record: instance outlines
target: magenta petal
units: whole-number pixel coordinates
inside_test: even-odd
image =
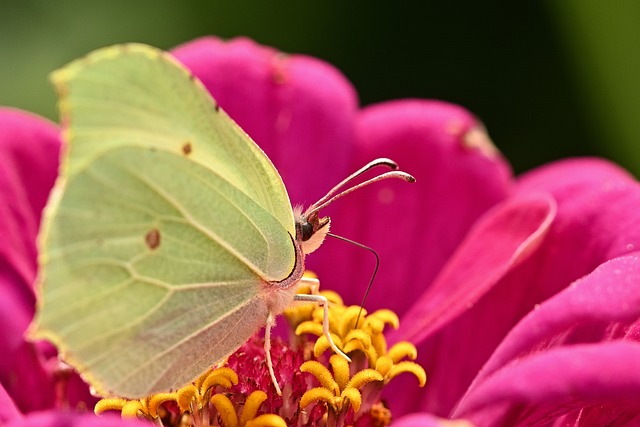
[[[428,336],[472,305],[512,268],[536,250],[547,233],[555,215],[556,208],[554,200],[544,196],[515,198],[500,205],[483,217],[471,230],[435,281],[414,303],[411,309],[402,316],[400,330],[390,335],[390,341],[404,340],[419,344]],[[491,241],[490,248],[486,243]]]
[[[518,192],[550,191],[560,199],[570,198],[573,191],[578,189],[583,192],[585,187],[606,187],[614,184],[618,181],[635,181],[634,177],[627,171],[615,164],[600,158],[571,158],[547,164],[527,172],[519,177],[516,188]]]
[[[13,401],[4,388],[0,383],[0,425],[5,425],[9,422],[13,420],[21,417],[21,413],[15,405]]]
[[[494,301],[495,286],[532,255],[543,242],[555,215],[556,206],[553,200],[543,195],[532,196],[508,199],[486,214],[471,230],[432,285],[422,295],[418,294],[411,309],[401,319],[400,330],[389,333],[389,341],[408,340],[418,344],[419,363],[427,370],[429,381],[423,392],[405,396],[400,392],[415,385],[415,379],[401,377],[393,381],[385,392],[394,413],[402,414],[419,408],[440,416],[446,416],[473,379],[475,375],[505,333],[503,323],[511,312],[505,305],[508,301],[517,302],[509,299]],[[484,301],[492,302],[488,308]]]
[[[12,271],[16,273],[22,285],[31,286],[35,276],[36,266],[36,256],[35,239],[39,228],[40,216],[57,173],[59,147],[58,130],[55,125],[39,117],[17,110],[0,108],[0,146],[3,154],[0,158],[0,197],[3,202],[0,206],[0,260],[1,272]]]
[[[47,411],[45,412],[35,413],[19,419],[14,419],[14,421],[6,425],[6,427],[128,427],[149,427],[149,422],[133,419],[123,419],[119,416],[112,415],[96,416],[92,414],[81,414],[69,412],[55,411]]]
[[[640,229],[637,225],[640,220],[640,185],[628,172],[609,162],[598,159],[572,159],[554,163],[528,173],[521,177],[517,186],[517,193],[522,194],[544,191],[550,193],[558,202],[558,215],[545,245],[544,256],[537,260],[535,271],[537,277],[536,292],[539,296],[538,302],[547,298],[565,287],[571,282],[585,275],[607,260],[640,249]]]
[[[640,403],[637,398],[640,393],[640,376],[634,374],[640,371],[640,343],[628,341],[614,341],[606,343],[576,345],[552,349],[510,364],[495,372],[475,388],[458,407],[455,415],[469,419],[479,425],[549,425],[556,417],[589,408],[593,419],[598,418],[601,424],[579,424],[584,426],[621,425],[630,425],[623,422],[637,419],[640,412]]]
[[[584,160],[559,162],[527,175],[519,184],[517,195],[522,196],[547,192],[556,200],[558,208],[553,224],[538,250],[527,260],[509,272],[493,289],[466,312],[424,343],[419,349],[420,358],[430,375],[431,389],[427,389],[420,403],[413,405],[445,417],[471,382],[477,372],[510,329],[537,304],[553,295],[611,258],[640,247],[640,229],[636,226],[640,220],[640,186],[625,172],[606,161]],[[488,252],[495,242],[489,242],[487,246]]]
[[[23,334],[33,315],[34,301],[32,286],[36,273],[36,253],[35,240],[39,226],[41,213],[57,173],[59,145],[58,131],[55,125],[43,119],[21,111],[9,109],[0,109],[0,148],[3,154],[0,158],[0,235],[0,289],[3,298],[0,307],[0,320],[2,327],[0,338],[0,381],[22,411],[41,409],[50,406],[53,399],[49,375],[42,365],[38,351],[32,344],[24,341]]]
[[[0,307],[0,318],[3,330],[0,346],[4,351],[0,352],[6,356],[6,352],[20,345],[23,333],[31,319],[34,307],[34,298],[32,287],[36,272],[36,252],[35,241],[39,226],[41,213],[57,173],[59,145],[58,130],[55,125],[36,116],[17,110],[0,108],[0,149],[3,154],[0,159],[0,237],[0,281],[3,303]]]
[[[198,76],[223,108],[265,151],[278,169],[286,185],[293,203],[313,203],[347,174],[352,155],[357,98],[352,86],[335,68],[319,60],[301,55],[287,55],[244,38],[235,39],[228,42],[212,37],[205,37],[178,47],[172,53]]]
[[[403,416],[398,419],[394,419],[392,423],[392,427],[445,427],[449,426],[452,427],[456,427],[456,424],[449,423],[448,421],[438,417],[429,414],[423,413],[413,414]],[[465,427],[460,425],[459,427]]]
[[[476,118],[459,106],[432,100],[404,100],[384,103],[366,108],[360,114],[357,121],[358,143],[354,169],[377,157],[387,157],[397,161],[402,169],[416,177],[417,183],[409,184],[396,180],[389,180],[359,191],[337,202],[332,220],[332,229],[337,234],[354,239],[375,249],[380,254],[381,264],[375,285],[366,304],[367,309],[390,308],[402,315],[413,301],[407,295],[418,296],[426,289],[477,218],[506,197],[510,190],[510,170],[503,158],[493,149]],[[317,269],[319,273],[331,272],[320,276],[320,281],[339,290],[348,303],[359,303],[374,265],[373,257],[366,251],[326,239]]]
[[[549,347],[576,342],[589,342],[615,338],[613,326],[618,324],[620,332],[640,317],[640,289],[637,285],[640,281],[640,254],[635,254],[617,258],[603,264],[590,274],[575,282],[557,295],[546,301],[520,321],[505,338],[478,375],[474,383],[481,384],[486,378],[507,364],[530,353],[544,351]]]
[[[0,381],[21,411],[25,413],[54,407],[54,391],[53,374],[47,367],[47,363],[39,352],[37,346],[30,342],[22,341],[19,346],[2,355],[2,365],[0,369]]]

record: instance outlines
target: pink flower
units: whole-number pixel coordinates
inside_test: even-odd
[[[31,114],[11,109],[0,108],[0,144],[3,154],[0,161],[0,223],[0,293],[2,297],[0,308],[0,323],[2,330],[0,337],[0,425],[24,426],[33,425],[121,425],[121,421],[114,417],[101,420],[92,415],[80,416],[54,412],[37,412],[48,409],[62,409],[92,406],[97,400],[89,395],[88,388],[77,375],[70,372],[64,372],[65,378],[53,377],[61,372],[53,366],[57,363],[54,349],[44,343],[37,345],[23,340],[23,334],[33,317],[35,298],[32,286],[36,275],[36,256],[35,239],[39,226],[40,216],[57,173],[57,162],[59,150],[58,130],[55,125]],[[63,397],[56,389],[56,385],[67,387]],[[33,414],[26,417],[22,414]]]
[[[640,316],[640,258],[635,250],[640,247],[640,186],[629,174],[612,164],[600,159],[575,159],[554,163],[514,179],[506,162],[492,145],[476,118],[461,107],[434,100],[394,101],[359,109],[354,89],[337,70],[318,60],[298,55],[286,56],[242,38],[225,42],[207,37],[174,49],[174,55],[199,77],[224,109],[255,139],[279,168],[293,203],[310,204],[347,174],[375,156],[392,158],[419,180],[412,187],[397,181],[380,183],[337,202],[325,212],[332,216],[332,231],[376,248],[383,262],[366,306],[370,310],[389,308],[402,316],[400,329],[387,336],[390,341],[409,340],[418,346],[419,360],[430,376],[426,387],[419,390],[412,376],[395,380],[384,390],[397,426],[441,425],[443,418],[467,419],[479,425],[632,425],[640,413],[637,396],[640,391],[638,329],[636,321]],[[36,271],[34,242],[42,209],[56,173],[59,144],[55,125],[25,113],[5,108],[0,111],[0,194],[1,308],[0,421],[21,425],[44,423],[43,418],[62,419],[60,411],[28,416],[33,411],[92,403],[78,377],[70,375],[73,393],[65,402],[55,396],[51,348],[26,343],[21,337],[33,314],[33,281]],[[369,253],[329,239],[307,262],[326,288],[337,289],[348,303],[359,303],[374,263]]]

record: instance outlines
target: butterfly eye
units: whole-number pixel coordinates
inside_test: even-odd
[[[313,224],[307,221],[305,221],[299,224],[299,225],[301,233],[301,239],[302,241],[306,241],[310,239],[313,235],[314,233],[314,229]]]

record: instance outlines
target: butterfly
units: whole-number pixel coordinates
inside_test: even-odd
[[[319,247],[329,230],[330,218],[320,216],[318,211],[337,198],[370,182],[389,177],[414,180],[388,159],[377,159],[343,181],[305,211],[292,209],[284,183],[268,157],[218,105],[198,79],[168,53],[143,44],[123,44],[97,50],[51,74],[58,94],[64,146],[59,176],[47,204],[38,241],[39,261],[37,314],[29,332],[32,339],[46,339],[56,344],[63,360],[77,369],[98,395],[138,398],[184,386],[218,361],[232,353],[262,326],[266,326],[267,365],[277,388],[268,346],[273,318],[295,300],[318,302],[325,307],[324,331],[334,350],[347,358],[331,341],[327,321],[327,301],[318,295],[295,295],[303,276],[305,256]],[[379,165],[393,169],[343,191],[342,187],[362,172]]]

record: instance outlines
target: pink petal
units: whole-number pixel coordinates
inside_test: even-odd
[[[5,352],[3,348],[2,364],[0,368],[0,381],[15,403],[23,413],[46,409],[54,406],[55,391],[53,373],[47,369],[48,365],[33,343],[21,341],[20,345]]]
[[[392,423],[392,427],[466,427],[464,424],[457,424],[453,422],[424,413],[412,414],[403,416],[398,419],[394,419]],[[474,427],[470,425],[468,427]]]
[[[584,427],[619,426],[623,426],[632,427],[640,425],[640,407],[634,399],[626,399],[616,400],[612,399],[606,402],[600,401],[595,405],[579,409],[561,418],[556,422],[555,426],[566,426],[573,421],[573,425]]]
[[[546,196],[530,197],[524,198],[514,198],[499,205],[477,222],[431,286],[415,302],[401,320],[401,329],[390,335],[390,341],[403,340],[419,344],[428,336],[472,305],[508,272],[537,249],[546,235],[554,218],[556,209],[555,202]],[[491,246],[487,249],[487,242],[491,242]]]
[[[35,240],[39,225],[41,212],[57,172],[59,146],[58,131],[54,125],[40,118],[21,111],[4,108],[0,110],[0,148],[3,154],[0,158],[0,234],[0,289],[3,302],[0,306],[0,320],[2,327],[0,338],[0,381],[19,407],[24,411],[42,409],[51,405],[53,398],[49,375],[43,367],[37,349],[30,343],[24,341],[23,334],[31,319],[34,308],[34,298],[32,287],[36,272],[36,255]]]
[[[614,341],[605,343],[574,345],[552,349],[512,363],[495,372],[466,397],[456,411],[456,416],[467,418],[479,425],[549,425],[551,421],[562,415],[573,414],[588,406],[591,420],[598,419],[599,424],[579,422],[583,426],[623,425],[632,420],[639,421],[640,407],[637,397],[640,393],[640,376],[634,374],[640,371],[640,343],[628,341]]]
[[[2,385],[0,383],[0,425],[5,425],[9,422],[22,416],[19,410],[15,405],[13,401]]]
[[[123,419],[119,416],[112,415],[96,416],[92,414],[82,414],[70,412],[54,411],[47,411],[30,415],[23,418],[15,419],[5,427],[128,427],[148,427],[150,422],[134,419]]]
[[[57,173],[59,146],[58,131],[55,125],[36,116],[17,110],[0,108],[0,146],[3,154],[0,158],[0,197],[3,202],[0,206],[0,233],[3,237],[0,241],[1,272],[14,271],[21,283],[29,288],[34,280],[36,255],[35,238],[39,228],[40,216]]]
[[[544,165],[523,174],[518,179],[516,190],[520,192],[550,191],[561,199],[570,198],[574,190],[584,191],[585,187],[594,186],[604,186],[615,185],[615,181],[635,181],[634,176],[619,166],[601,158],[569,158]]]
[[[521,194],[544,191],[550,193],[558,202],[558,215],[545,245],[544,255],[536,262],[535,271],[539,278],[536,288],[539,303],[565,287],[569,283],[590,272],[607,260],[640,249],[640,229],[637,225],[640,218],[640,186],[630,174],[616,165],[601,159],[572,159],[553,163],[524,175],[518,182],[517,192]]]
[[[555,202],[544,195],[530,196],[507,200],[490,211],[473,227],[430,288],[415,298],[413,307],[402,317],[400,330],[389,334],[389,341],[408,340],[418,344],[418,362],[428,371],[428,384],[423,391],[406,396],[402,391],[415,388],[415,379],[401,377],[393,381],[385,392],[393,411],[402,414],[418,408],[444,417],[460,397],[504,333],[502,324],[503,316],[498,312],[504,309],[503,305],[485,306],[484,301],[495,292],[493,288],[533,254],[542,243],[555,215]],[[461,312],[466,315],[453,321]],[[482,316],[473,316],[477,309]],[[447,327],[438,332],[443,325]]]
[[[278,169],[286,185],[293,203],[311,204],[347,174],[352,155],[357,98],[351,85],[335,68],[319,60],[301,55],[287,55],[244,38],[239,38],[227,42],[211,37],[205,37],[178,47],[172,53],[198,76],[223,108],[262,147]]]
[[[445,417],[470,384],[477,372],[510,329],[535,306],[611,257],[627,252],[640,244],[637,227],[640,201],[640,186],[619,168],[603,161],[563,161],[546,167],[539,173],[533,172],[519,184],[517,195],[522,196],[539,194],[548,188],[558,204],[556,216],[546,238],[532,256],[510,271],[481,299],[467,311],[425,342],[419,347],[420,359],[430,375],[431,388],[410,404]],[[492,249],[494,241],[487,244],[487,251]],[[396,387],[403,387],[402,378]]]
[[[475,379],[474,384],[480,384],[489,376],[514,360],[544,351],[548,348],[578,342],[591,342],[616,338],[615,332],[618,328],[617,338],[632,323],[640,317],[640,289],[637,285],[640,281],[640,252],[608,261],[535,309],[519,322],[505,338]],[[469,392],[473,392],[473,384]]]
[[[496,152],[477,121],[470,113],[459,106],[433,100],[405,100],[385,103],[366,108],[360,114],[357,122],[358,136],[357,155],[353,167],[360,166],[377,157],[388,157],[398,162],[402,169],[414,175],[418,181],[414,184],[393,180],[377,183],[336,202],[331,229],[337,234],[354,239],[375,249],[379,254],[381,263],[374,287],[366,304],[367,309],[390,308],[402,315],[414,301],[406,295],[418,296],[425,290],[477,218],[508,195],[510,184],[510,170],[503,158]],[[324,284],[339,289],[348,303],[359,303],[374,266],[373,256],[364,250],[326,239],[323,257],[314,265]]]

